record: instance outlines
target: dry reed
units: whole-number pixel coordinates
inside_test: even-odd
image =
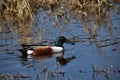
[[[110,0],[31,0],[33,1],[25,0],[1,0],[0,3],[0,16],[6,16],[4,17],[11,16],[22,18],[24,19],[26,17],[27,19],[28,15],[31,19],[33,15],[33,14],[37,12],[38,8],[43,8],[43,10],[50,10],[56,14],[56,15],[53,16],[57,16],[61,17],[65,14],[67,14],[67,12],[64,12],[69,10],[68,14],[69,12],[71,15],[70,19],[71,18],[80,18],[84,20],[85,18],[89,16],[90,19],[93,20],[97,21],[101,20],[104,16],[108,14],[108,10],[113,4],[114,3]]]
[[[0,16],[3,17],[7,18],[11,16],[15,18],[17,17],[18,18],[23,19],[27,19],[27,21],[30,17],[31,19],[33,15],[28,1],[30,0],[1,0],[0,3],[0,8],[1,6],[0,11]]]
[[[54,19],[53,25],[56,26],[61,26],[64,22],[65,24],[67,23],[72,19],[80,19],[82,21],[83,27],[88,34],[94,38],[96,34],[96,30],[101,26],[107,26],[105,27],[108,31],[109,30],[111,29],[110,22],[109,14],[109,10],[114,7],[113,1],[114,2],[119,1],[117,0],[113,0],[115,1],[109,0],[1,0],[0,3],[0,18],[7,18],[12,17],[16,20],[17,19],[18,21],[18,19],[22,20],[22,22],[26,21],[30,22],[30,21],[33,17],[33,16],[37,15],[37,11],[38,13],[39,9],[41,9],[47,13],[47,16],[53,19]]]

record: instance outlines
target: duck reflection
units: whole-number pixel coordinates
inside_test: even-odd
[[[56,62],[60,65],[65,65],[69,62],[76,58],[75,56],[67,57],[69,58],[65,58],[62,56],[58,56],[60,57],[56,57]]]
[[[63,66],[70,62],[71,61],[76,58],[75,56],[71,56],[66,58],[64,57],[63,53],[60,53],[58,56],[58,52],[56,57],[56,54],[52,55],[48,55],[44,56],[46,55],[37,56],[27,55],[27,58],[26,55],[21,55],[21,58],[25,61],[30,61],[34,59],[37,60],[45,60],[49,58],[55,57],[56,59],[57,65],[59,65]]]

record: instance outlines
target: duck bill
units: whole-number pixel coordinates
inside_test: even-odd
[[[76,44],[71,41],[67,39],[65,39],[65,43],[72,44],[70,45],[74,45]]]

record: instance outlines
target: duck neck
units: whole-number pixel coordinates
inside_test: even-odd
[[[63,47],[63,43],[60,41],[56,41],[55,44],[55,46]]]
[[[63,47],[63,44],[55,44],[55,46]]]

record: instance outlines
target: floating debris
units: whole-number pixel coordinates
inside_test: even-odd
[[[120,73],[120,69],[118,69],[118,73]]]
[[[116,42],[115,42],[108,44],[103,45],[98,47],[99,48],[106,47],[112,45],[114,45],[120,43],[120,41]]]
[[[8,52],[6,53],[8,54],[14,54],[14,52],[10,51]]]
[[[116,51],[118,49],[113,49],[110,51]]]
[[[8,73],[0,75],[0,80],[13,80],[18,79],[16,80],[21,79],[30,78],[30,76],[22,75],[23,74],[14,75]]]
[[[81,73],[87,73],[85,71],[81,70],[78,71]]]

